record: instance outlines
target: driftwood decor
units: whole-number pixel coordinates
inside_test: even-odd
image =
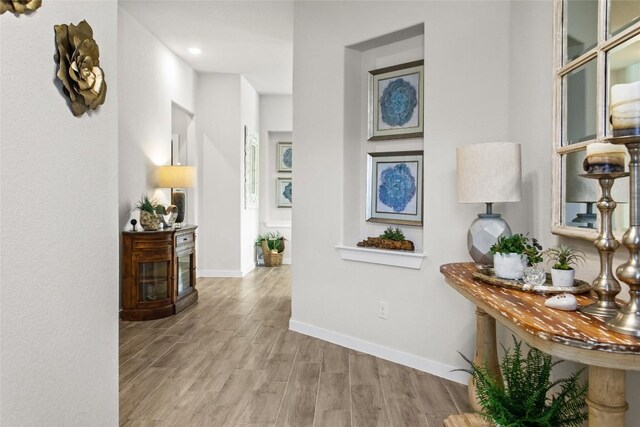
[[[70,24],[54,25],[57,50],[54,58],[58,66],[57,76],[62,84],[64,94],[69,98],[70,107],[75,117],[79,117],[90,109],[94,110],[105,101],[107,87],[103,71],[100,66],[98,45],[93,38],[93,31],[90,25],[84,20],[77,25]]]
[[[372,247],[384,249],[398,250],[411,251],[415,250],[413,242],[408,240],[399,241],[395,240],[382,238],[378,237],[370,237],[356,244],[359,247]]]
[[[3,14],[8,11],[15,14],[15,15],[31,13],[40,7],[42,3],[42,0],[0,0],[0,14]]]

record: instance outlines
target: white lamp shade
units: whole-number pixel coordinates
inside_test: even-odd
[[[459,203],[483,203],[506,202],[517,202],[521,200],[522,177],[521,172],[521,148],[520,144],[508,142],[491,142],[469,145],[457,148],[457,194]]]
[[[157,172],[157,179],[158,187],[163,188],[190,188],[195,186],[196,178],[196,168],[192,166],[184,166],[177,165],[173,166],[159,166]]]

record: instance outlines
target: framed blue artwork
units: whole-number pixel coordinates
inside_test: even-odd
[[[292,178],[277,178],[276,188],[277,204],[277,208],[288,208],[292,207]]]
[[[424,61],[421,60],[380,69],[369,71],[369,141],[405,138],[415,138],[423,136],[423,123]]]
[[[277,172],[292,172],[292,142],[278,142],[277,151]]]
[[[367,207],[366,214],[366,221],[373,222],[417,226],[423,226],[423,151],[406,151],[404,152],[374,153],[368,153]]]

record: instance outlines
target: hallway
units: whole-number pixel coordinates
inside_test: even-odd
[[[290,314],[291,267],[257,268],[244,278],[198,279],[199,302],[176,316],[148,322],[120,322],[120,425],[125,426],[354,426],[442,426],[447,415],[469,411],[466,387],[428,374],[287,330]]]

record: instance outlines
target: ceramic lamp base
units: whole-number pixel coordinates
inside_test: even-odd
[[[500,214],[486,213],[488,214],[479,214],[470,227],[467,236],[467,246],[472,259],[479,265],[488,266],[493,266],[493,255],[490,250],[500,236],[511,236],[512,232],[509,226],[504,219],[502,219]]]

